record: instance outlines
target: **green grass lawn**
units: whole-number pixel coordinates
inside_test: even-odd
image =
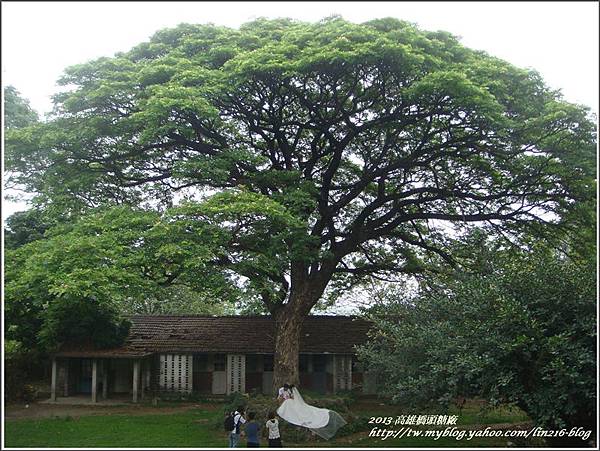
[[[146,414],[142,415],[120,414],[34,419],[15,419],[5,420],[5,447],[48,447],[148,447],[152,448],[167,447],[177,448],[194,447],[227,447],[227,434],[215,427],[215,415],[219,415],[218,411],[194,408],[184,412],[171,414]],[[470,440],[445,437],[438,440],[422,437],[383,440],[368,435],[373,426],[366,421],[357,432],[325,442],[320,440],[307,443],[289,443],[283,436],[284,446],[359,447],[506,447],[506,438],[475,438]],[[459,416],[458,425],[488,425],[493,428],[493,424],[522,422],[529,420],[522,412],[505,408],[492,410],[481,416],[478,406],[468,405],[461,411],[454,410],[432,412],[439,414],[455,414]],[[370,415],[381,416],[412,413],[419,414],[425,412],[403,412],[397,407],[380,405],[376,403],[352,406],[365,418]]]
[[[528,416],[522,410],[505,406],[492,409],[481,409],[481,402],[470,401],[461,409],[451,406],[445,410],[440,408],[424,409],[403,409],[397,406],[390,405],[380,406],[366,406],[360,410],[362,416],[393,416],[411,414],[429,414],[454,415],[458,416],[457,427],[472,427],[477,425],[484,429],[488,426],[492,429],[496,429],[494,425],[518,424],[530,421]],[[373,426],[390,429],[397,429],[403,426],[386,426],[370,424],[364,432],[353,434],[348,437],[341,437],[328,443],[327,446],[338,447],[348,446],[353,447],[405,447],[409,448],[418,447],[507,447],[507,441],[512,439],[491,437],[473,438],[469,441],[465,437],[460,440],[450,437],[443,437],[436,439],[425,437],[406,437],[399,439],[390,438],[385,440],[377,437],[369,437],[369,432]],[[414,429],[424,430],[432,427],[410,426]]]
[[[213,411],[205,411],[194,409],[187,412],[164,415],[127,415],[115,414],[103,416],[84,416],[77,418],[65,418],[23,419],[5,421],[5,447],[14,447],[152,447],[214,447],[226,445],[226,433],[212,428]],[[204,424],[197,422],[204,420]]]
[[[352,447],[363,448],[367,447],[382,448],[386,447],[395,448],[403,447],[406,448],[429,447],[433,448],[442,447],[454,448],[455,447],[475,448],[482,447],[506,447],[506,439],[496,438],[474,438],[471,440],[457,440],[450,438],[441,438],[435,441],[429,438],[405,438],[396,440],[392,439],[384,440],[378,440],[366,437],[361,439],[341,442],[336,442],[323,446],[340,447]]]

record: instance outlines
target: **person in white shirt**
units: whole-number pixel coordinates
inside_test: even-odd
[[[240,437],[241,433],[240,428],[242,424],[246,423],[246,419],[244,417],[244,409],[240,406],[234,413],[234,426],[233,430],[229,433],[229,447],[232,448],[237,447]]]
[[[269,447],[282,447],[282,444],[278,425],[278,421],[276,417],[275,412],[269,412],[268,417],[268,422],[267,420],[266,425],[268,432],[268,437]]]
[[[294,385],[292,385],[285,383],[278,391],[278,395],[277,400],[281,403],[286,400],[289,399],[293,399],[294,397],[292,391]]]

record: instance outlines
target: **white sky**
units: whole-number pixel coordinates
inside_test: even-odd
[[[594,2],[350,2],[100,2],[2,2],[2,85],[13,84],[40,114],[51,109],[50,97],[57,89],[55,83],[65,67],[102,56],[110,56],[119,51],[126,51],[135,45],[148,39],[155,31],[182,23],[212,23],[234,27],[258,17],[288,17],[309,21],[315,21],[332,14],[339,14],[352,22],[361,22],[374,18],[393,17],[414,22],[425,30],[445,30],[461,37],[463,45],[485,51],[519,66],[537,69],[551,88],[560,88],[568,101],[584,104],[598,112],[598,21],[599,5]],[[25,204],[3,201],[3,217],[25,208]]]

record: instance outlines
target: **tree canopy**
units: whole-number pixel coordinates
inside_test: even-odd
[[[5,314],[7,326],[7,338],[17,340],[30,349],[42,344],[46,350],[77,337],[96,346],[106,346],[118,339],[122,316],[136,314],[220,314],[232,310],[233,303],[239,296],[236,287],[224,282],[223,272],[212,267],[218,257],[212,244],[217,239],[206,227],[197,226],[191,231],[160,217],[158,213],[122,206],[97,211],[73,223],[59,224],[49,229],[42,238],[32,241],[6,253],[5,292]]]
[[[6,226],[4,232],[4,244],[6,249],[13,249],[43,237],[45,232],[51,225],[50,219],[45,216],[43,211],[39,209],[33,208],[31,209],[14,213],[6,219]]]
[[[4,128],[7,129],[22,128],[34,124],[39,120],[38,115],[31,107],[28,101],[22,97],[18,90],[13,86],[8,86],[4,87]]]
[[[422,273],[432,258],[456,266],[448,243],[475,223],[513,240],[526,227],[560,221],[573,206],[593,196],[595,128],[586,108],[564,102],[559,93],[548,89],[537,72],[521,69],[484,53],[468,49],[449,33],[423,31],[408,23],[388,18],[355,25],[335,16],[317,23],[258,19],[235,30],[211,25],[184,25],[160,31],[130,51],[67,68],[59,83],[70,88],[56,95],[54,116],[49,122],[7,133],[7,165],[13,179],[51,203],[77,212],[104,204],[137,204],[162,211],[177,205],[177,218],[189,222],[206,222],[222,230],[230,238],[222,243],[220,262],[234,279],[239,276],[259,294],[265,306],[278,320],[278,347],[293,360],[276,355],[276,371],[297,374],[297,336],[302,319],[328,288],[348,288],[366,276],[389,277]]]

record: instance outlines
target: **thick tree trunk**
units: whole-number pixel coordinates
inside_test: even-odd
[[[274,392],[285,383],[299,385],[299,360],[300,342],[302,326],[310,311],[322,295],[335,267],[335,261],[327,263],[317,276],[309,277],[305,267],[301,264],[292,265],[292,286],[289,301],[271,313],[275,320],[275,345],[273,386]]]
[[[296,309],[282,308],[275,315],[275,346],[273,387],[275,391],[285,383],[299,385],[299,361],[300,333],[306,314],[303,314]]]

